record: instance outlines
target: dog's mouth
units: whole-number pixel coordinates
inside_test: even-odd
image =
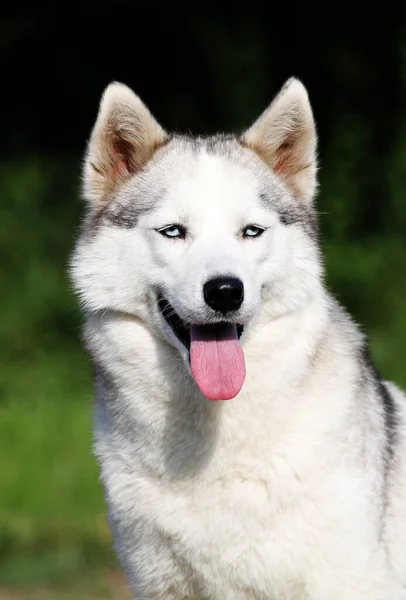
[[[185,347],[190,351],[190,325],[187,325],[179,316],[167,300],[162,296],[162,295],[158,295],[158,306],[162,315],[171,328],[174,334]]]
[[[189,351],[190,366],[194,378],[198,386],[205,396],[212,400],[231,399],[239,393],[245,378],[245,364],[244,355],[239,340],[243,332],[244,326],[240,324],[225,321],[209,325],[189,324],[184,322],[165,298],[160,293],[157,300],[159,309],[163,317],[177,338]]]
[[[193,327],[206,331],[208,333],[216,334],[216,332],[221,335],[221,330],[230,325],[230,322],[222,322],[206,325],[191,325],[182,320],[168,301],[162,295],[158,295],[158,306],[162,315],[171,328],[174,334],[185,347],[190,351],[191,343],[191,331]],[[238,339],[240,339],[244,329],[244,325],[236,323],[235,325]]]

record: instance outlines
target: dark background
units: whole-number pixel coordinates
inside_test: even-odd
[[[14,3],[0,9],[0,291],[0,598],[73,598],[107,598],[120,592],[95,464],[90,452],[91,385],[88,365],[80,346],[80,316],[66,276],[67,262],[82,212],[79,196],[81,160],[103,88],[114,79],[133,87],[166,129],[196,133],[244,129],[258,116],[288,77],[295,74],[307,86],[318,126],[321,184],[318,202],[329,286],[370,334],[374,356],[384,376],[406,385],[403,360],[406,336],[406,280],[404,254],[406,218],[406,14],[401,2],[390,0],[378,6],[358,3],[276,3],[253,0],[248,4],[211,3],[127,2]]]

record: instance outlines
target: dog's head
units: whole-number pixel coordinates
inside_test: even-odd
[[[320,290],[320,270],[313,203],[316,186],[316,137],[314,121],[306,90],[298,80],[290,79],[270,106],[243,135],[190,138],[167,134],[136,95],[124,85],[113,83],[105,91],[89,144],[84,167],[84,194],[88,204],[88,213],[72,261],[72,278],[87,311],[109,310],[127,313],[143,321],[153,334],[163,337],[181,352],[202,392],[209,398],[231,398],[239,392],[245,376],[244,358],[239,339],[243,332],[301,307]]]

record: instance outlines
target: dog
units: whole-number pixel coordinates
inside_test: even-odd
[[[406,396],[393,384],[382,380],[369,356],[368,340],[326,289],[314,201],[317,189],[317,134],[307,90],[297,78],[289,79],[264,113],[243,134],[193,138],[166,132],[138,96],[122,83],[112,83],[104,91],[84,162],[83,193],[88,205],[71,259],[71,277],[85,314],[84,341],[93,366],[95,386],[95,444],[116,550],[137,600],[177,600],[196,596],[218,600],[406,600]]]

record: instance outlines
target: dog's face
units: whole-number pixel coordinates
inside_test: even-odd
[[[257,326],[304,305],[320,288],[320,269],[312,203],[315,187],[315,157],[316,139],[312,115],[306,92],[299,82],[291,79],[261,118],[241,138],[220,136],[194,139],[167,135],[141,102],[129,89],[119,84],[110,85],[104,96],[90,143],[85,168],[85,194],[89,202],[89,212],[72,261],[73,281],[87,309],[124,312],[141,319],[154,334],[163,337],[181,352],[203,394],[213,399],[234,397],[241,388],[245,374],[243,351],[238,340],[255,322]]]

